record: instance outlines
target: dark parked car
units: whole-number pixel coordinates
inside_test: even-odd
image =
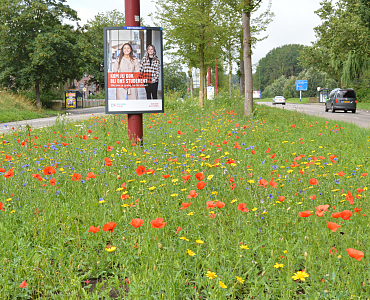
[[[325,104],[325,111],[326,113],[330,109],[333,114],[336,110],[344,110],[344,112],[351,111],[354,113],[356,112],[356,106],[357,102],[356,95],[353,89],[340,89],[338,88],[331,91]]]

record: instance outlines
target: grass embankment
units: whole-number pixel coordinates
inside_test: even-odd
[[[206,102],[206,109],[200,110],[192,101],[168,103],[177,110],[167,110],[165,114],[146,114],[144,120],[144,142],[142,146],[127,141],[127,121],[125,116],[94,118],[74,124],[64,123],[38,130],[12,132],[1,138],[1,204],[0,219],[1,256],[0,299],[97,299],[113,297],[132,299],[337,299],[366,298],[370,292],[370,279],[368,241],[370,237],[369,224],[369,131],[347,123],[308,116],[294,112],[256,105],[253,118],[242,117],[242,99],[225,97]],[[356,260],[346,252],[352,248],[364,253],[362,260]]]
[[[0,94],[0,123],[1,123],[31,119],[48,117],[48,116],[60,114],[62,112],[51,111],[53,110],[37,109],[33,104],[33,103],[23,96],[15,95],[14,94],[2,91]]]

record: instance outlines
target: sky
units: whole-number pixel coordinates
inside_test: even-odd
[[[309,45],[315,40],[314,27],[320,24],[320,18],[314,12],[320,8],[320,0],[272,0],[272,6],[271,10],[275,15],[272,22],[268,26],[267,30],[260,36],[269,36],[265,40],[258,42],[256,46],[253,50],[252,63],[255,66],[261,58],[265,57],[268,52],[275,48],[288,44],[298,44]],[[66,4],[77,11],[79,18],[81,19],[80,24],[85,24],[88,19],[92,19],[99,13],[110,11],[116,9],[124,14],[124,0],[67,0]],[[155,5],[155,1],[147,0],[140,0],[140,15],[149,26],[154,26],[153,21],[148,15],[156,10]],[[263,0],[260,12],[266,9],[267,0]],[[256,16],[260,13],[257,11]]]

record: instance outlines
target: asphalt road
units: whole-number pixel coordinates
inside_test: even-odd
[[[351,112],[345,113],[342,111],[337,111],[334,113],[330,112],[325,112],[325,107],[324,103],[295,104],[290,103],[286,103],[286,105],[277,104],[272,106],[272,102],[257,102],[255,103],[276,107],[280,109],[285,109],[295,111],[309,115],[326,118],[326,119],[342,121],[355,124],[361,127],[366,128],[370,128],[370,111],[368,110],[357,109],[355,115]]]
[[[22,121],[11,122],[5,123],[0,123],[0,134],[5,133],[9,131],[13,126],[16,130],[29,126],[33,128],[40,128],[48,126],[55,124],[58,118],[57,115],[52,117],[26,120]],[[95,107],[80,109],[72,109],[68,111],[66,115],[61,115],[59,118],[63,118],[64,120],[73,122],[74,121],[82,120],[99,115],[105,114],[105,107],[99,106],[100,107]]]

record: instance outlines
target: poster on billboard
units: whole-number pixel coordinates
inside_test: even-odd
[[[158,27],[104,27],[104,56],[105,78],[105,113],[110,114],[130,114],[153,113],[164,112],[163,66],[163,45],[162,28]]]
[[[207,86],[207,99],[209,100],[213,100],[214,98],[214,94],[215,90],[214,86]]]
[[[74,108],[73,109],[77,108],[77,92],[75,91],[74,91],[69,90],[65,91],[65,107],[68,109]]]
[[[253,91],[253,98],[260,99],[261,99],[261,91]]]

